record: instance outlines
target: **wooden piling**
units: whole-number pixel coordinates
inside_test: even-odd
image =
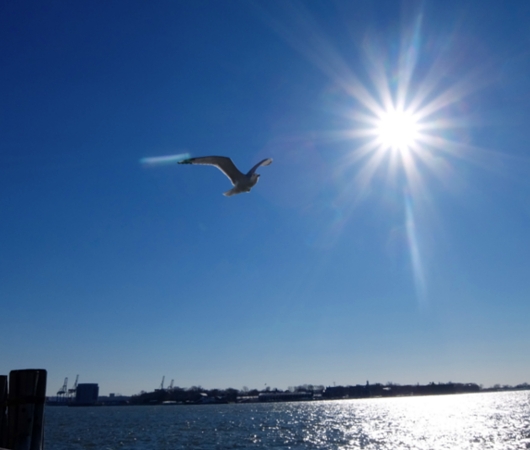
[[[39,374],[36,387],[36,401],[35,405],[33,429],[30,450],[43,450],[44,446],[44,417],[46,394],[47,374],[46,370],[39,370]]]
[[[13,450],[43,450],[44,432],[44,410],[46,383],[47,372],[42,369],[28,369],[26,370],[15,370],[10,372],[9,381],[7,427],[7,448]]]
[[[0,375],[0,448],[5,448],[7,445],[7,400],[8,396],[7,392],[7,387],[8,377],[5,375]]]

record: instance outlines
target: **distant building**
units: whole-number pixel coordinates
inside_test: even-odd
[[[98,384],[94,383],[83,383],[77,385],[76,393],[75,406],[91,406],[96,404],[98,399],[99,392],[99,388]]]
[[[120,394],[110,393],[109,396],[99,396],[98,399],[98,405],[109,406],[125,405],[129,404],[130,398],[129,396],[124,396]]]

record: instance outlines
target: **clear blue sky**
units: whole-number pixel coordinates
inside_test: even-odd
[[[457,381],[488,385],[530,382],[530,202],[530,51],[530,2],[464,1],[425,2],[367,1],[246,2],[232,1],[88,2],[1,2],[0,13],[0,372],[39,366],[49,371],[48,394],[55,394],[65,378],[100,383],[100,391],[132,394],[158,387],[163,376],[177,386],[283,388],[297,384],[417,383]],[[215,167],[167,165],[144,167],[140,158],[179,154],[229,156],[244,172],[262,158],[273,157],[273,164],[258,170],[262,177],[251,193],[228,198],[221,195],[231,184]],[[377,113],[402,100],[406,110],[418,116],[416,139],[404,151],[376,146]]]

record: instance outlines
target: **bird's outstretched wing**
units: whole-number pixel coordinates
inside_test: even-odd
[[[268,158],[261,161],[251,168],[249,172],[247,173],[247,177],[251,176],[257,169],[259,167],[263,165],[264,166],[270,165],[272,162],[273,161],[272,158]]]
[[[199,157],[186,159],[178,163],[181,164],[185,164],[208,165],[215,166],[220,170],[231,180],[232,184],[235,184],[237,180],[244,176],[237,168],[234,164],[231,159],[227,157],[217,156],[208,156],[206,157]],[[255,168],[256,168],[260,165],[258,164]]]

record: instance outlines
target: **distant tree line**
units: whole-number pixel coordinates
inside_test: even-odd
[[[488,390],[474,383],[431,383],[424,385],[402,385],[390,382],[384,384],[378,383],[370,385],[367,381],[366,385],[354,385],[325,387],[321,385],[313,385],[307,384],[291,387],[284,391],[274,388],[267,387],[261,390],[244,387],[240,390],[232,388],[224,389],[205,389],[200,386],[193,386],[189,388],[174,387],[170,389],[158,389],[152,392],[142,392],[130,398],[130,403],[142,405],[169,403],[196,404],[201,403],[230,403],[250,401],[258,401],[273,397],[279,401],[283,398],[292,400],[293,396],[287,395],[294,393],[308,393],[299,399],[352,399],[382,397],[433,395],[443,395],[465,393],[471,393],[504,390],[519,390],[530,389],[530,385],[526,382],[515,386],[503,385],[496,385]],[[280,394],[275,397],[267,394]]]
[[[160,404],[166,402],[189,403],[200,403],[205,397],[215,399],[217,403],[235,403],[240,392],[239,390],[231,388],[225,389],[204,389],[199,386],[193,386],[188,388],[175,387],[171,389],[158,389],[153,392],[146,392],[142,391],[140,394],[132,396],[130,400],[130,404]]]
[[[426,385],[401,385],[392,383],[388,383],[384,385],[380,383],[351,386],[345,386],[327,387],[322,396],[328,399],[347,398],[393,397],[398,396],[425,395],[436,395],[479,392],[481,390],[480,386],[474,383],[436,383],[432,382]]]

